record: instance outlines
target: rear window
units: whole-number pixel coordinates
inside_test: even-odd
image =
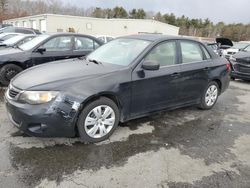
[[[182,63],[191,63],[196,62],[203,61],[203,54],[201,49],[198,43],[196,43],[188,41],[181,41],[180,43],[181,47],[182,59]]]
[[[211,57],[209,53],[206,48],[202,45],[201,46],[205,56],[205,59],[211,59]]]

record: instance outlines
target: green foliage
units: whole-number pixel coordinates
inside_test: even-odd
[[[243,24],[225,24],[224,22],[220,22],[216,24],[209,19],[189,18],[183,15],[179,17],[171,13],[162,14],[161,12],[154,13],[152,12],[146,12],[142,9],[133,9],[128,12],[122,7],[118,6],[112,9],[108,8],[104,9],[99,7],[86,9],[77,7],[73,5],[69,4],[65,4],[58,0],[0,0],[0,22],[5,19],[15,18],[24,16],[40,14],[48,13],[61,14],[65,14],[79,16],[90,16],[100,18],[121,18],[144,19],[151,19],[180,27],[179,35],[187,35],[201,37],[210,37],[212,38],[220,36],[229,38],[234,41],[250,40],[250,24],[245,25]]]

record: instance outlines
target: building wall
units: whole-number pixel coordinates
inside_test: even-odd
[[[171,25],[162,23],[154,20],[149,20],[127,19],[104,19],[85,17],[70,16],[64,15],[59,15],[48,14],[44,15],[40,15],[28,17],[9,20],[4,21],[4,23],[11,23],[17,26],[15,23],[19,22],[19,26],[23,26],[23,23],[26,22],[27,27],[31,27],[36,20],[37,29],[48,32],[68,32],[69,28],[74,28],[75,32],[93,35],[102,35],[119,36],[133,34],[144,33],[142,32],[149,33],[158,33],[170,35],[178,35],[179,31],[179,28]],[[44,24],[46,25],[44,28]]]
[[[41,31],[47,32],[45,31],[47,30],[43,30],[43,27],[41,26],[45,25],[41,23],[45,22],[46,24],[47,20],[47,15],[36,15],[34,16],[25,17],[21,18],[17,18],[3,21],[3,23],[11,24],[18,27],[25,27],[37,29]]]

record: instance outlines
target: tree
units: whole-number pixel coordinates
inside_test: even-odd
[[[131,9],[133,10],[129,12],[130,18],[137,19],[145,19],[146,15],[145,11],[142,9],[137,9],[139,10],[135,9]]]
[[[127,18],[128,17],[128,13],[127,12],[123,7],[118,7],[118,6],[113,9],[114,16],[112,17],[117,18]]]
[[[8,0],[0,0],[0,22],[1,22],[5,19],[6,15],[6,11],[8,6]]]
[[[104,18],[105,12],[104,14],[104,10],[99,7],[96,7],[92,13],[91,16],[93,17],[100,18]]]

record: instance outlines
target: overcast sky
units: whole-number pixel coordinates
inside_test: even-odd
[[[208,18],[215,22],[223,21],[227,23],[240,23],[238,22],[246,23],[250,23],[250,0],[63,0],[67,2],[76,4],[77,6],[81,6],[85,8],[94,7],[112,8],[116,6],[122,6],[129,10],[133,8],[143,8],[144,10],[151,11],[166,13],[173,13],[179,16],[184,15],[193,18]]]

